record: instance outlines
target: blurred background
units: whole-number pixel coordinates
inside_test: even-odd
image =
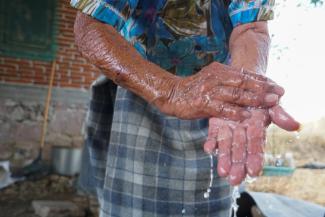
[[[303,124],[300,133],[288,133],[274,126],[270,127],[268,132],[267,149],[267,153],[275,155],[293,155],[294,163],[297,168],[292,176],[284,177],[261,177],[254,183],[248,186],[251,190],[272,192],[289,196],[293,198],[306,200],[325,205],[325,172],[324,168],[325,158],[325,102],[323,99],[325,91],[325,30],[322,23],[325,19],[325,6],[323,1],[313,0],[304,0],[286,1],[277,1],[275,19],[270,22],[270,32],[272,39],[272,44],[267,75],[286,88],[286,93],[281,102],[285,109]]]
[[[36,216],[33,209],[44,206],[39,200],[50,200],[54,203],[47,206],[61,207],[70,207],[75,216],[96,216],[98,205],[93,198],[77,190],[77,178],[81,163],[80,159],[84,133],[83,128],[86,114],[89,85],[99,75],[99,71],[82,58],[74,45],[73,26],[76,11],[70,7],[68,0],[0,0],[0,211],[0,217]],[[282,0],[277,3],[275,20],[270,22],[272,45],[267,75],[286,88],[286,94],[282,100],[283,106],[304,125],[300,133],[288,133],[273,126],[269,128],[267,144],[267,164],[270,168],[258,180],[247,186],[250,191],[269,192],[285,195],[291,198],[304,200],[325,206],[325,102],[323,98],[325,91],[325,32],[324,28],[325,14],[325,3],[320,0]],[[62,165],[55,165],[55,171],[50,173],[48,166],[42,162],[52,162],[54,157],[58,163],[73,165],[69,168],[62,168]],[[14,179],[7,176],[9,170],[16,175]],[[73,204],[55,203],[58,201],[65,201]],[[38,155],[42,146],[42,156]],[[35,167],[27,167],[31,164]]]
[[[34,208],[46,213],[42,207],[53,207],[60,212],[60,206],[64,211],[69,206],[68,213],[55,214],[56,217],[65,216],[97,216],[97,202],[92,198],[81,194],[76,190],[78,173],[81,163],[80,159],[84,133],[83,132],[89,94],[88,89],[92,81],[99,75],[98,70],[81,57],[74,43],[73,27],[76,11],[70,7],[69,0],[0,0],[0,163],[0,208],[0,217],[34,216]],[[45,205],[41,203],[31,204],[35,200],[49,200],[53,202]],[[49,165],[53,162],[57,162],[55,171],[49,171]],[[8,178],[8,168],[15,175],[15,179]],[[39,154],[41,145],[43,146],[41,160]],[[8,184],[21,179],[25,180],[10,185]],[[71,204],[59,203],[61,201],[73,202]],[[69,214],[73,211],[73,215]]]

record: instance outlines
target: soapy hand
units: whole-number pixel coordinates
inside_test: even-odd
[[[260,174],[263,168],[263,155],[265,143],[266,131],[268,125],[272,122],[287,131],[294,131],[299,129],[299,123],[293,119],[290,115],[285,112],[282,107],[277,104],[271,106],[271,108],[250,108],[251,117],[238,122],[216,118],[211,118],[209,122],[209,131],[207,140],[204,146],[204,150],[208,153],[215,153],[218,149],[218,172],[221,177],[228,177],[230,185],[238,185],[245,178],[247,174],[251,176],[256,176]],[[229,45],[231,57],[230,63],[232,67],[240,69],[241,68],[249,69],[258,77],[266,71],[268,59],[268,55],[270,44],[270,39],[268,31],[268,26],[267,22],[253,22],[235,27],[231,35]]]
[[[209,129],[207,141],[204,145],[204,150],[208,153],[215,153],[218,149],[218,174],[222,177],[228,177],[229,183],[232,185],[238,185],[245,179],[246,175],[254,177],[259,175],[263,168],[263,159],[266,134],[266,130],[271,121],[283,129],[290,131],[299,130],[299,123],[292,118],[289,114],[285,112],[281,106],[277,105],[269,109],[250,109],[252,116],[249,118],[241,122],[237,122],[218,118],[211,118],[209,122]]]
[[[182,119],[191,119],[211,117],[215,117],[224,118],[232,120],[243,120],[251,116],[245,106],[268,108],[278,104],[278,100],[284,93],[283,88],[264,76],[253,73],[243,70],[239,70],[226,65],[214,62],[204,68],[194,75],[183,78],[179,78],[174,84],[168,98],[163,100],[157,99],[152,101],[163,113],[175,116]]]

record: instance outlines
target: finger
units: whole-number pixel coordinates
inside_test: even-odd
[[[278,104],[279,99],[278,95],[271,93],[266,94],[261,92],[257,93],[252,92],[238,87],[220,86],[218,86],[213,88],[213,99],[215,99],[235,104],[243,106],[260,107],[270,107],[275,105]]]
[[[273,84],[276,84],[276,82],[269,78],[261,74],[257,73],[253,71],[242,68],[235,67],[237,68],[235,69],[237,70],[241,73],[246,74],[252,78],[259,81],[266,82]],[[284,89],[282,87],[274,89],[274,93],[275,93],[280,96],[283,96],[284,94]],[[235,68],[234,66],[231,67],[233,67]]]
[[[218,168],[217,168],[219,176],[224,177],[228,176],[231,166],[231,153],[232,135],[232,131],[226,124],[219,129],[218,137],[217,142],[218,140],[218,149],[219,147],[218,154]]]
[[[248,125],[247,130],[247,153],[250,154],[257,154],[262,153],[264,152],[265,140],[266,135],[265,131],[265,127],[262,122],[257,122],[259,123],[256,123]]]
[[[249,111],[242,107],[228,103],[215,100],[211,100],[205,108],[207,113],[212,117],[224,118],[227,119],[235,121],[242,121],[250,117],[251,117],[251,115]]]
[[[259,74],[247,69],[243,68],[239,69],[236,69],[242,72],[240,73],[246,74],[250,76],[256,80],[262,81],[265,82],[275,83],[274,81],[268,78],[262,74]]]
[[[217,148],[217,140],[218,130],[220,126],[218,124],[217,118],[210,118],[209,121],[208,136],[206,141],[204,145],[204,151],[209,154],[213,153]]]
[[[231,169],[229,175],[229,184],[233,186],[238,185],[244,180],[246,175],[245,166],[243,163],[232,164]]]
[[[237,86],[243,88],[247,90],[252,90],[250,91],[256,92],[273,93],[278,95],[281,96],[284,94],[284,89],[280,86],[279,85],[268,80],[266,81],[262,81],[256,80],[253,78],[257,75],[256,74],[250,73],[251,74],[245,73],[243,73],[238,75],[239,76]]]
[[[246,74],[250,75],[253,78],[260,81],[265,82],[271,83],[272,84],[276,84],[276,82],[271,79],[264,76],[260,74],[244,69],[241,71],[245,74]],[[281,86],[277,85],[275,87],[277,88],[273,89],[274,93],[275,93],[280,96],[283,96],[285,92],[285,91]]]
[[[223,156],[218,155],[218,164],[217,171],[219,176],[222,177],[227,177],[229,174],[231,167],[231,160],[230,155],[221,155]]]
[[[256,73],[245,73],[241,70],[239,71],[235,68],[218,63],[214,62],[208,66],[207,70],[215,70],[218,74],[218,80],[220,85],[227,86],[239,87],[255,92],[268,92],[277,94],[281,96],[284,94],[284,89],[280,86],[262,75],[256,75]],[[210,80],[215,82],[215,79],[210,79]]]
[[[237,126],[233,131],[233,139],[231,153],[232,163],[241,163],[245,162],[246,156],[246,133],[245,128],[241,126]]]
[[[247,158],[246,167],[247,172],[251,177],[255,177],[259,175],[260,175],[261,172],[263,168],[263,163],[264,157],[263,159],[263,154],[248,154]]]
[[[246,146],[245,148],[246,142],[246,132],[244,127],[240,126],[236,126],[233,131],[233,136],[232,149],[231,156],[232,160],[232,164],[231,169],[229,175],[229,183],[234,186],[240,184],[241,182],[245,177],[246,172],[245,169],[246,151]]]
[[[288,131],[298,131],[300,128],[300,123],[298,122],[291,116],[279,105],[278,105],[269,109],[269,113],[272,121],[274,123],[281,128]]]
[[[249,175],[253,177],[259,175],[263,168],[263,157],[264,149],[266,138],[266,130],[264,117],[260,117],[258,113],[256,116],[251,119],[255,118],[254,122],[247,126],[246,137],[247,135],[247,153],[246,170]]]

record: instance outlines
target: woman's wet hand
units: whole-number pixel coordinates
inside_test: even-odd
[[[211,118],[209,122],[209,135],[203,149],[208,153],[214,153],[218,150],[217,154],[218,160],[218,166],[217,170],[220,177],[228,177],[228,180],[231,185],[238,185],[244,180],[247,174],[251,176],[257,176],[262,171],[263,165],[263,157],[265,142],[265,132],[269,122],[269,116],[266,109],[255,109],[250,111],[252,115],[251,117],[242,122],[237,122],[215,118]]]
[[[217,168],[219,176],[228,178],[230,185],[238,185],[245,179],[246,175],[253,177],[259,176],[263,168],[264,150],[266,139],[266,130],[269,124],[272,122],[281,128],[288,131],[294,131],[299,130],[300,124],[280,106],[277,105],[269,109],[250,109],[251,117],[241,122],[237,122],[218,118],[210,118],[209,123],[208,137],[204,145],[205,152],[212,154],[218,153],[218,168]]]
[[[283,88],[264,76],[245,71],[241,71],[226,65],[215,62],[203,68],[203,69],[195,75],[184,78],[179,78],[168,94],[167,100],[159,103],[155,103],[162,112],[184,119],[190,119],[212,117],[225,118],[231,120],[243,120],[249,118],[250,114],[245,107],[266,108],[272,107],[278,103],[279,99],[284,93]]]

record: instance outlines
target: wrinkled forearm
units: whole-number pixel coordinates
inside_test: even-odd
[[[242,68],[249,70],[255,73],[264,74],[267,68],[270,40],[268,29],[267,22],[255,22],[238,26],[233,30],[230,41],[231,65],[239,69]]]
[[[75,23],[74,29],[75,35],[75,41],[78,48],[82,55],[99,68],[101,69],[102,73],[115,83],[133,92],[146,100],[146,101],[158,103],[168,97],[173,86],[173,83],[177,78],[173,75],[165,71],[159,67],[147,61],[137,52],[135,48],[116,32],[114,28],[97,21],[90,17],[81,13],[78,13]]]
[[[282,88],[274,83],[269,81],[264,77],[241,72],[231,67],[216,62],[204,67],[196,74],[185,78],[179,77],[168,72],[156,65],[144,59],[129,42],[128,42],[111,26],[101,23],[86,15],[79,13],[76,19],[74,31],[76,44],[84,57],[101,69],[104,74],[115,83],[133,92],[148,102],[156,106],[163,114],[172,115],[184,119],[190,119],[210,117],[217,117],[226,118],[234,120],[241,120],[248,115],[243,106],[264,107],[269,107],[277,102],[277,98],[273,95],[278,95]],[[254,92],[254,96],[249,95]]]

